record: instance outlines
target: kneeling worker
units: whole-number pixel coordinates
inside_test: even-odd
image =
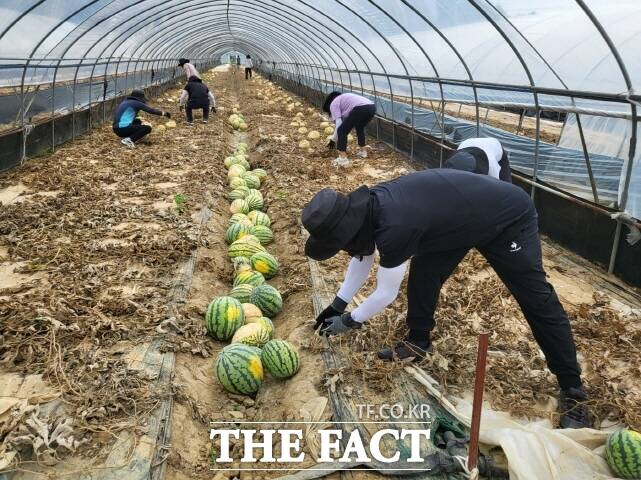
[[[472,138],[462,142],[457,149],[448,159],[442,167],[448,168],[486,175],[511,183],[511,173],[509,163],[508,154],[498,140],[493,138]]]
[[[137,116],[139,111],[143,111],[153,115],[164,116],[170,119],[170,113],[149,107],[146,103],[147,102],[143,90],[133,90],[130,96],[120,103],[115,112],[112,126],[114,133],[122,139],[122,143],[130,148],[134,148],[137,141],[149,134],[152,130],[151,126],[142,124],[141,120]]]
[[[587,408],[581,402],[587,399],[583,389],[570,324],[553,288],[547,281],[543,265],[536,210],[529,196],[519,187],[482,175],[447,169],[435,169],[410,174],[370,188],[363,186],[346,196],[328,188],[319,191],[302,211],[302,223],[311,235],[305,246],[305,254],[316,260],[325,260],[344,250],[351,256],[345,279],[333,302],[318,316],[316,326],[321,334],[336,335],[358,327],[396,300],[406,269],[406,262],[410,260],[407,321],[409,333],[405,341],[379,352],[378,357],[384,360],[403,359],[422,359],[432,350],[430,332],[435,326],[434,314],[442,285],[471,248],[476,248],[487,260],[516,299],[561,388],[561,426],[565,428],[589,427]],[[351,313],[344,310],[366,281],[374,262],[375,249],[380,255],[376,290]]]

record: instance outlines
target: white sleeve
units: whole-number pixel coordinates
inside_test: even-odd
[[[211,91],[208,92],[208,97],[211,103],[211,106],[216,107],[216,103],[215,98]]]
[[[363,323],[379,313],[396,299],[407,267],[407,261],[400,266],[392,268],[386,268],[379,266],[377,274],[377,285],[376,289],[361,305],[351,312],[352,318],[359,323]]]
[[[188,96],[188,91],[183,89],[180,96],[179,101],[179,105],[184,106],[186,100]]]
[[[334,132],[332,138],[335,141],[333,142],[337,142],[338,136],[339,135],[337,133],[338,129],[342,123],[342,118],[337,118],[335,121],[335,127]]]
[[[374,254],[362,257],[362,261],[355,257],[352,258],[349,265],[343,282],[337,294],[339,298],[349,304],[358,291],[361,289],[368,277],[374,261]]]

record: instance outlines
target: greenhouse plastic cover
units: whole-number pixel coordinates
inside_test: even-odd
[[[0,83],[5,93],[0,99],[1,122],[33,116],[41,110],[54,112],[85,105],[159,78],[174,78],[177,57],[188,57],[195,63],[216,60],[231,52],[251,53],[258,68],[289,76],[310,85],[363,92],[374,96],[390,117],[407,124],[408,98],[570,112],[558,146],[547,144],[482,124],[483,118],[471,122],[445,116],[443,133],[436,127],[438,113],[411,107],[410,120],[415,128],[456,141],[476,135],[498,136],[510,151],[515,167],[569,192],[595,202],[588,169],[592,170],[600,203],[624,209],[636,218],[641,218],[641,174],[636,144],[638,91],[641,87],[641,20],[640,0],[326,0],[318,2],[303,0],[24,0],[17,2],[0,1]],[[36,86],[56,81],[56,89],[33,91]],[[587,145],[588,163],[582,144]]]

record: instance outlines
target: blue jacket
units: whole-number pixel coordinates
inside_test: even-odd
[[[155,115],[162,115],[162,111],[148,106],[145,103],[134,97],[128,97],[119,104],[114,115],[113,128],[123,128],[131,126],[138,113],[140,110]]]

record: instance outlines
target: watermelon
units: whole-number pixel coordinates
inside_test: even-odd
[[[266,317],[272,318],[280,312],[282,308],[282,298],[278,290],[268,284],[263,284],[253,289],[250,296],[249,303],[252,303],[261,309],[261,310]]]
[[[264,368],[273,376],[277,378],[287,378],[292,376],[298,371],[300,364],[300,360],[299,355],[295,347],[290,343],[286,341],[277,339],[267,342],[262,349],[261,358]]]
[[[256,253],[261,252],[265,252],[265,248],[262,246],[258,240],[251,240],[256,238],[251,235],[247,235],[237,240],[230,245],[228,249],[228,254],[230,258],[234,258],[239,256],[250,257]],[[252,267],[254,264],[252,261]]]
[[[231,343],[241,343],[258,347],[260,347],[267,343],[270,339],[270,332],[262,325],[258,323],[250,323],[240,327],[235,333],[232,339]]]
[[[261,273],[251,270],[247,270],[237,274],[234,279],[233,286],[244,284],[249,284],[256,287],[265,283],[265,279]]]
[[[263,196],[259,189],[249,188],[248,193],[248,195],[254,195],[258,197],[262,200],[263,200]]]
[[[255,287],[250,284],[240,284],[233,287],[228,296],[232,297],[237,300],[241,303],[250,303],[251,294]]]
[[[244,314],[245,323],[251,323],[250,320],[256,320],[262,318],[262,313],[259,308],[254,305],[250,303],[243,303],[242,306]]]
[[[247,169],[249,169],[249,165],[244,155],[234,154],[236,155],[229,156],[225,158],[224,162],[225,168],[230,169],[232,165],[234,165],[238,164],[242,165]]]
[[[239,199],[243,199],[248,196],[250,192],[249,188],[245,186],[241,186],[233,190],[229,193],[228,197],[231,201]]]
[[[235,332],[244,322],[244,312],[241,303],[235,298],[228,296],[215,298],[208,306],[205,317],[205,322],[208,333],[217,340],[227,340],[232,337]]]
[[[261,349],[239,343],[232,343],[222,349],[217,358],[215,365],[216,376],[223,387],[232,393],[249,395],[257,392],[261,386],[264,374],[261,359]]]
[[[236,150],[237,152],[241,152],[246,153],[248,150],[248,146],[246,143],[242,142],[237,145]]]
[[[253,225],[262,225],[267,227],[271,227],[271,221],[268,215],[258,210],[252,210],[247,214],[247,218],[251,221]]]
[[[232,214],[240,213],[247,214],[251,209],[250,207],[249,209],[249,204],[246,200],[242,199],[238,199],[233,201],[232,202],[229,209]]]
[[[239,256],[232,259],[233,264],[235,273],[239,273],[243,271],[252,270],[250,259],[247,257]]]
[[[608,438],[606,445],[606,459],[608,464],[617,477],[628,479],[641,479],[641,433],[632,430],[622,429],[611,434]]]
[[[240,176],[245,180],[246,184],[249,188],[253,188],[256,189],[260,188],[260,180],[257,176],[250,173],[246,173]]]
[[[249,226],[253,226],[253,222],[249,219],[247,215],[242,213],[235,213],[230,217],[229,224],[230,225],[241,222]]]
[[[246,235],[250,234],[252,228],[256,227],[248,227],[245,223],[238,222],[230,225],[226,232],[225,236],[225,240],[227,244],[231,244],[240,238]]]
[[[232,177],[230,181],[229,180],[229,185],[232,190],[241,187],[245,187],[247,186],[245,180],[240,177]]]
[[[269,279],[273,277],[277,274],[279,267],[277,259],[272,255],[266,252],[257,252],[250,257],[251,266],[255,270],[263,274],[266,279]]]
[[[255,176],[258,177],[262,184],[266,179],[267,177],[267,173],[264,169],[260,168],[256,168],[250,171],[250,173]]]
[[[269,227],[262,225],[258,225],[250,228],[250,234],[255,236],[259,240],[262,245],[267,245],[273,241],[273,233]]]
[[[274,331],[274,327],[273,323],[269,318],[262,316],[255,317],[253,316],[249,317],[245,316],[245,323],[248,324],[256,323],[264,327],[268,332],[271,340]]]
[[[244,166],[238,164],[234,164],[229,168],[228,175],[228,179],[234,178],[235,177],[239,177],[243,178],[243,174],[247,171],[246,170]],[[245,180],[248,186],[250,186],[248,182]]]
[[[264,203],[262,196],[250,193],[250,194],[246,196],[244,200],[246,203],[248,208],[247,212],[243,211],[243,213],[247,213],[251,210],[262,210]]]

